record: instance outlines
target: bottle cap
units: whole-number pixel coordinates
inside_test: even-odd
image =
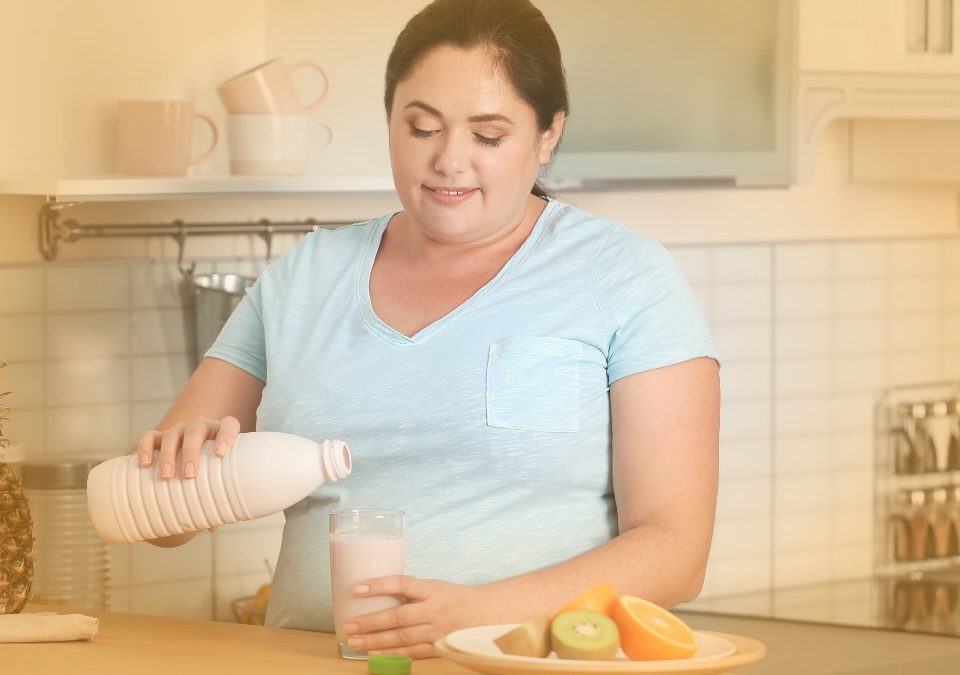
[[[410,675],[412,667],[412,659],[406,656],[384,655],[372,655],[368,657],[368,673],[371,675]]]

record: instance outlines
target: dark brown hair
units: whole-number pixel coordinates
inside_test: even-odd
[[[528,0],[434,0],[409,21],[399,35],[389,57],[386,69],[384,103],[389,118],[397,84],[405,78],[431,50],[446,45],[466,50],[481,47],[489,48],[520,97],[534,109],[539,130],[543,132],[550,128],[557,113],[570,113],[565,75],[558,43],[553,31],[540,11]],[[549,196],[549,191],[537,181],[531,192],[538,196]]]

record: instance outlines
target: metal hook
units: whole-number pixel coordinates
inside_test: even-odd
[[[184,266],[183,261],[184,254],[188,232],[187,228],[182,220],[176,219],[172,224],[178,228],[178,233],[173,237],[176,239],[178,246],[177,266],[182,276],[187,279],[192,278],[196,267],[196,262],[192,261],[188,266]]]
[[[272,242],[274,233],[274,229],[273,225],[269,219],[264,218],[258,222],[263,226],[263,230],[260,234],[261,238],[266,242],[266,253],[265,264],[269,264],[272,256]]]

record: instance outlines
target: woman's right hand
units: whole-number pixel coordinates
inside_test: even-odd
[[[155,451],[159,449],[156,461],[159,466],[160,479],[170,479],[175,476],[178,463],[176,455],[180,455],[179,465],[182,478],[191,479],[196,478],[200,464],[200,453],[202,445],[208,440],[214,440],[215,454],[219,457],[225,456],[234,445],[241,428],[239,420],[231,415],[221,419],[195,418],[175,425],[162,431],[152,430],[144,432],[139,439],[136,450],[141,467],[151,467],[154,463]]]

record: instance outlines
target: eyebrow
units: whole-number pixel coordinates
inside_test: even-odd
[[[467,121],[474,123],[496,121],[501,121],[513,125],[515,124],[511,119],[501,114],[492,113],[470,116]],[[443,114],[435,108],[419,100],[414,100],[406,105],[403,109],[415,108],[419,108],[436,117],[443,119]]]

